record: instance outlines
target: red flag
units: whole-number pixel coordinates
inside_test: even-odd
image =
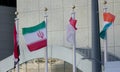
[[[103,13],[104,19],[104,21],[110,22],[114,22],[115,18],[115,16],[113,14],[109,13],[105,13],[107,12]]]
[[[75,30],[77,30],[76,25],[77,20],[72,18],[72,16],[69,21],[71,25],[72,25]]]
[[[77,20],[72,18],[72,16],[69,21],[69,23],[67,27],[67,41],[72,44],[74,43],[75,31],[76,30],[77,30],[76,26]]]
[[[19,61],[19,57],[20,53],[19,50],[18,39],[16,27],[16,24],[14,24],[14,54],[13,52],[14,56],[14,67],[16,67],[16,65]]]

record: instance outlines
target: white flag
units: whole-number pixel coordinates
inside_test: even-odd
[[[67,27],[67,41],[72,44],[74,43],[75,34],[75,30],[77,30],[76,26],[75,28],[77,20],[73,19],[72,20],[72,16],[69,21],[69,23]]]

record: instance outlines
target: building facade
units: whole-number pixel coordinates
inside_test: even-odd
[[[92,45],[92,36],[91,27],[92,29],[91,20],[92,16],[91,15],[91,0],[47,0],[17,0],[17,9],[18,13],[19,13],[17,17],[19,18],[19,33],[20,57],[20,64],[28,62],[30,65],[29,60],[33,61],[33,63],[40,58],[41,59],[44,61],[44,50],[45,48],[32,52],[29,51],[25,43],[25,41],[22,34],[22,28],[26,27],[30,27],[38,24],[44,20],[45,10],[44,12],[45,7],[48,8],[47,14],[48,16],[48,26],[47,24],[48,32],[48,54],[49,58],[51,61],[54,60],[57,62],[61,61],[59,62],[62,64],[61,66],[62,68],[60,68],[61,71],[59,72],[68,72],[63,70],[63,68],[67,69],[65,65],[64,67],[62,66],[63,65],[66,63],[71,65],[69,68],[70,70],[72,65],[72,45],[67,42],[66,39],[66,27],[69,22],[69,18],[71,17],[72,10],[72,6],[75,5],[77,7],[73,10],[75,11],[75,16],[77,20],[76,42],[76,48],[77,53],[76,54],[77,56],[76,61],[78,72],[92,72],[92,66],[91,59],[84,59],[87,57],[89,58],[91,53]],[[120,36],[119,32],[120,28],[119,15],[120,15],[119,11],[120,1],[118,0],[108,0],[107,4],[108,12],[110,12],[116,16],[116,18],[113,25],[109,28],[107,38],[108,36],[108,52],[109,56],[108,60],[110,61],[114,61],[119,60],[120,56],[119,55],[120,48],[119,50],[120,45],[120,41],[119,36]],[[5,59],[0,62],[0,71],[3,72],[10,70],[13,66],[13,56],[11,56]],[[101,31],[104,25],[103,24],[103,16],[104,0],[100,0],[99,2],[99,6],[100,30]],[[4,63],[8,62],[6,61],[9,61],[8,67],[1,69],[2,65],[8,65]],[[101,53],[103,53],[103,41],[101,38]],[[48,66],[51,68],[52,68],[53,64],[52,66]],[[44,65],[41,64],[42,68]],[[35,70],[40,68],[39,67],[35,69]],[[38,72],[36,71],[30,71],[33,72]],[[22,71],[20,72],[26,72],[24,71],[26,70]],[[57,72],[55,71],[50,71],[53,72]],[[59,63],[56,64],[60,65]],[[25,63],[24,67],[26,65]],[[44,71],[39,71],[42,72]]]

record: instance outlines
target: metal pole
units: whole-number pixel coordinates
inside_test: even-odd
[[[27,72],[27,62],[25,62],[25,72]]]
[[[17,18],[18,12],[15,12],[16,17],[15,20],[15,25],[16,23],[15,27],[16,25],[17,34],[18,46],[19,44],[19,25],[18,20],[20,19]],[[16,65],[16,72],[19,72],[19,61]]]
[[[74,37],[73,41],[74,39],[73,46],[73,72],[76,72],[76,33],[75,31]],[[74,10],[75,6],[72,7],[73,11],[71,15],[74,20],[75,18],[75,14]]]
[[[104,64],[107,63],[107,55],[108,57],[107,52],[107,31],[106,33],[106,37],[104,41]]]
[[[107,39],[107,30],[106,32],[106,36],[104,40],[104,66],[106,64],[107,60],[107,55],[108,57],[107,52],[107,42],[108,44]],[[106,0],[104,2],[104,12],[107,12],[107,4],[106,6],[107,2]],[[104,25],[105,25],[105,24],[104,23]]]
[[[38,57],[38,63],[37,61],[38,65],[38,72],[40,72],[40,64],[39,66],[40,62],[40,59]]]
[[[45,72],[48,72],[48,46],[46,46],[45,51]],[[45,16],[43,17],[45,17],[46,29],[46,36],[47,34],[47,17],[48,17],[47,13],[46,13],[48,9],[46,7],[45,10]],[[47,38],[48,38],[48,37],[47,36]]]
[[[66,66],[66,62],[64,61],[64,72],[65,72],[66,67],[65,66]]]
[[[92,63],[92,72],[101,72],[101,53],[100,44],[99,31],[99,11],[98,4],[98,0],[92,0],[91,4],[92,2],[91,6],[92,4],[92,11],[91,9],[92,13],[91,11],[92,15],[91,14],[92,17],[92,60],[93,58]]]

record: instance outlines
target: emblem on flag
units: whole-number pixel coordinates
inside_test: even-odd
[[[42,31],[38,31],[37,36],[38,34],[38,38],[39,36],[42,40],[44,36],[44,33]]]
[[[42,48],[47,46],[47,42],[46,31],[46,25],[44,20],[42,23],[41,21],[41,23],[37,25],[32,27],[24,28],[22,29],[22,33],[23,35],[28,48],[30,51],[34,51]]]

